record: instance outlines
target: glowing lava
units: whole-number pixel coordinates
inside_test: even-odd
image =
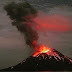
[[[43,45],[39,48],[39,51],[42,53],[46,53],[50,51],[50,48],[46,47]]]
[[[38,55],[38,54],[45,53],[49,54],[51,52],[51,48],[49,48],[43,45],[41,45],[37,50],[36,54],[35,52],[33,56],[34,56],[34,57]]]
[[[49,57],[49,59],[52,58],[52,55],[58,61],[58,59],[61,60],[63,58],[59,56],[59,54],[53,49],[52,48],[49,48],[43,45],[40,46],[39,48],[37,48],[37,52],[36,52],[33,54],[33,57],[38,57],[41,54],[43,53],[47,54]],[[45,57],[43,56],[43,58]],[[57,58],[59,58],[57,59]]]
[[[53,56],[57,61],[63,60],[63,62],[65,58],[71,62],[72,64],[72,60],[69,58],[63,55],[54,49],[46,47],[47,46],[41,45],[38,49],[37,47],[37,51],[33,54],[33,57],[38,57],[42,54],[43,59],[45,59],[45,54],[48,55],[48,56],[50,60]]]

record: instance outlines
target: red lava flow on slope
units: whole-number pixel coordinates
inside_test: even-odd
[[[72,64],[72,59],[69,58],[63,55],[64,56],[59,56],[61,55],[57,52],[55,52],[57,51],[51,48],[49,48],[44,45],[40,45],[39,48],[38,46],[36,50],[38,50],[31,56],[36,57],[40,56],[40,54],[44,54],[43,53],[48,55],[49,57],[49,59],[53,57],[58,61],[61,60],[65,61],[64,60],[65,58],[71,62]],[[44,60],[44,55],[42,55],[42,56]]]
[[[42,53],[46,53],[48,55],[59,57],[57,53],[55,52],[54,51],[52,48],[49,48],[44,45],[40,45],[36,50],[37,50],[33,55],[33,57],[40,55]]]

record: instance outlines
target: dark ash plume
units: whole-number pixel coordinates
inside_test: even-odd
[[[7,11],[7,15],[9,15],[11,19],[15,21],[15,20],[18,21],[23,21],[21,20],[25,21],[25,18],[23,17],[31,15],[34,17],[38,16],[35,14],[37,14],[37,10],[31,6],[28,2],[19,3],[11,2],[11,3],[5,6],[4,5],[4,9]]]
[[[24,3],[19,3],[17,4],[13,2],[9,4],[4,7],[5,11],[6,9],[7,15],[11,18],[9,19],[13,20],[12,25],[16,26],[16,27],[21,33],[25,35],[26,43],[27,44],[33,47],[34,47],[33,42],[35,41],[36,42],[38,38],[38,34],[37,33],[31,26],[26,23],[31,22],[33,21],[31,20],[37,16],[37,10],[30,5],[30,4],[26,2]]]

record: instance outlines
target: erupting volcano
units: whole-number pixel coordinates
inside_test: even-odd
[[[36,24],[35,21],[34,22],[32,18],[35,18],[37,15],[37,10],[36,10],[28,3],[27,2],[23,3],[15,4],[17,3],[11,3],[7,5],[6,5],[4,9],[7,11],[7,15],[9,15],[9,17],[13,20],[12,24],[14,27],[15,25],[18,30],[19,31],[23,34],[24,34],[26,42],[26,44],[30,46],[30,47],[35,49],[36,50],[34,54],[26,59],[27,60],[22,61],[22,62],[15,66],[0,70],[3,71],[48,71],[63,70],[72,70],[72,59],[65,56],[56,50],[52,48],[46,47],[48,46],[42,45],[38,46],[37,42],[38,38],[38,34],[36,30],[35,28],[34,30],[34,25],[35,27],[38,26],[34,24]],[[41,21],[41,24],[39,26],[45,27],[46,28],[47,26],[47,30],[49,27],[49,29],[56,30],[61,27],[64,29],[62,30],[68,30],[68,28],[66,28],[67,26],[64,27],[67,29],[65,29],[61,26],[63,26],[63,23],[61,21],[60,24],[62,23],[62,25],[59,25],[58,27],[58,24],[55,28],[55,23],[57,24],[57,20],[54,20],[54,21],[49,17],[51,23],[47,22],[49,23],[49,25],[45,25],[45,22],[43,25]],[[37,22],[39,20],[38,18]],[[54,23],[54,24],[52,23],[53,21]],[[26,17],[27,15],[27,19]]]
[[[72,59],[65,56],[59,52],[54,49],[46,47],[47,46],[41,45],[38,49],[37,47],[37,51],[31,56],[17,65],[15,66],[4,69],[1,71],[58,71],[56,70],[61,71],[62,71],[65,70],[63,71],[68,70],[68,71],[72,70]]]
[[[37,56],[42,53],[46,53],[48,55],[57,55],[53,52],[52,48],[49,48],[43,45],[42,45],[38,48],[37,49],[37,53],[36,51],[33,55],[33,57]]]
[[[67,58],[72,64],[72,60],[63,55],[59,52],[54,49],[46,47],[47,46],[42,45],[38,48],[37,49],[38,51],[33,54],[33,57],[37,57],[40,56],[40,55],[45,53],[45,54],[49,56],[49,60],[52,56],[58,61],[60,60],[64,60],[64,58]],[[43,57],[44,59],[44,55],[42,55]]]

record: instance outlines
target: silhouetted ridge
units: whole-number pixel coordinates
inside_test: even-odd
[[[15,66],[4,69],[1,71],[64,71],[62,70],[67,71],[68,69],[68,71],[72,70],[72,59],[69,58],[65,56],[59,52],[54,50],[60,57],[62,59],[59,59],[59,58],[55,56],[49,55],[46,53],[41,53],[36,56],[35,57],[31,56],[17,65]]]

